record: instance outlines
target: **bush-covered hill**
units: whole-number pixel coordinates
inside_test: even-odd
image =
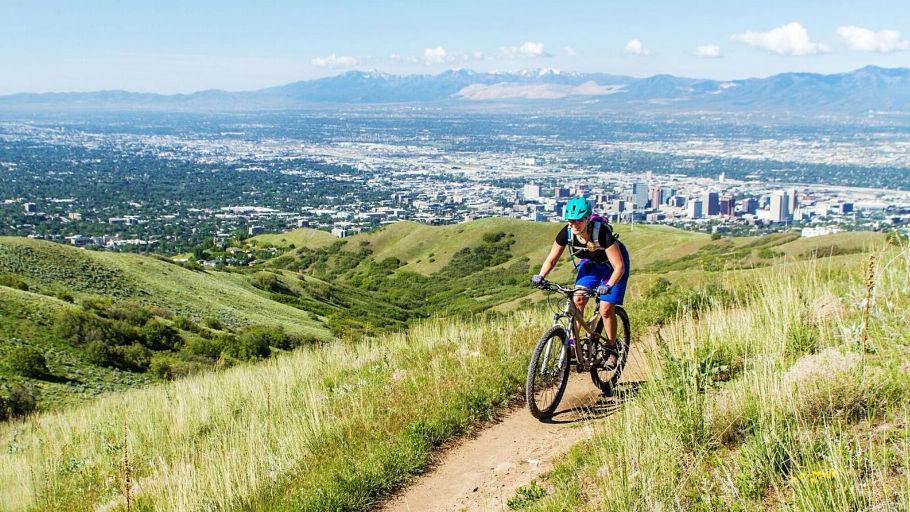
[[[166,259],[128,254],[94,252],[46,242],[0,237],[0,395],[23,397],[24,406],[6,409],[13,414],[29,408],[31,395],[43,406],[261,358],[314,341],[338,338],[354,339],[407,329],[414,322],[437,316],[496,315],[531,306],[544,298],[527,287],[528,277],[536,271],[560,225],[499,218],[449,226],[432,226],[403,222],[339,241],[326,233],[309,230],[257,237],[245,242],[262,253],[262,262],[252,267],[225,267],[218,271],[189,264],[183,267]],[[880,234],[844,234],[807,241],[789,234],[758,238],[720,238],[655,226],[616,226],[631,252],[636,281],[630,293],[640,295],[665,282],[681,293],[688,286],[707,282],[722,269],[754,268],[821,255],[850,253],[882,244]],[[571,266],[565,258],[553,277],[558,280],[571,280]],[[665,307],[675,307],[673,295]]]
[[[158,378],[169,378],[269,355],[269,346],[287,348],[318,339],[326,339],[331,335],[314,314],[271,300],[270,295],[254,287],[244,275],[189,270],[165,260],[129,254],[92,252],[56,244],[26,239],[2,237],[0,245],[0,396],[37,397],[39,404],[48,405],[149,383]],[[39,353],[38,371],[31,371],[21,360],[28,353]],[[15,406],[0,415],[19,412]]]

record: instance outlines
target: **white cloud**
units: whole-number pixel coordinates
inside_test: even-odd
[[[721,49],[718,45],[699,45],[696,49],[695,54],[697,57],[706,58],[719,58],[723,57]]]
[[[626,52],[634,55],[645,56],[652,54],[649,49],[645,48],[641,40],[635,38],[628,41],[625,47]]]
[[[527,41],[518,46],[506,47],[501,48],[502,53],[507,57],[512,58],[528,58],[551,57],[553,56],[544,50],[544,43],[531,41]]]
[[[446,61],[449,53],[446,53],[446,49],[441,46],[437,46],[436,48],[427,48],[423,50],[423,61],[428,64],[441,64]]]
[[[799,22],[793,22],[766,32],[757,32],[749,31],[731,36],[731,40],[746,43],[780,55],[801,56],[822,53],[830,51],[827,45],[811,41],[807,31]]]
[[[352,56],[339,56],[334,53],[325,57],[316,57],[311,60],[311,64],[318,67],[333,68],[337,69],[357,66],[360,60]]]
[[[447,52],[442,46],[438,46],[434,48],[426,48],[423,53],[423,57],[424,61],[428,64],[437,64],[445,62],[447,59]]]
[[[876,32],[866,28],[855,26],[842,26],[837,28],[836,33],[847,45],[850,49],[860,51],[886,53],[910,49],[910,41],[901,38],[900,32],[893,30],[883,30]]]
[[[564,53],[568,56],[576,56],[577,54],[576,50],[573,47],[569,46],[564,46],[562,49]]]

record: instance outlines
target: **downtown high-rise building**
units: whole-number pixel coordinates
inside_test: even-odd
[[[641,182],[635,182],[632,186],[630,197],[630,199],[636,209],[641,209],[647,206],[649,199],[648,194],[649,192],[647,183]]]
[[[744,214],[751,214],[753,215],[757,213],[759,207],[759,203],[757,199],[753,197],[749,197],[743,199],[740,203],[740,211]]]
[[[788,191],[788,210],[791,217],[795,213],[798,206],[798,198],[797,196],[798,192],[795,188]]]
[[[650,208],[658,208],[664,201],[663,188],[656,186],[651,188],[650,193]]]
[[[723,216],[728,216],[732,217],[735,213],[735,204],[734,197],[729,194],[724,194],[720,196],[719,203],[719,214]]]
[[[713,192],[709,191],[704,193],[703,200],[705,211],[706,216],[714,216],[719,215],[720,211],[719,202],[719,195],[717,192]]]
[[[772,194],[769,208],[770,212],[770,219],[774,222],[787,222],[791,220],[791,214],[789,211],[789,205],[790,201],[789,196],[786,192],[778,191]]]
[[[690,199],[687,204],[687,217],[691,219],[698,219],[703,217],[703,201],[696,199]]]

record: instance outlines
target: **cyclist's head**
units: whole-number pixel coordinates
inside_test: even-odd
[[[592,211],[591,207],[586,198],[582,196],[578,196],[569,200],[563,210],[565,220],[569,221],[576,220],[585,219],[591,215]]]

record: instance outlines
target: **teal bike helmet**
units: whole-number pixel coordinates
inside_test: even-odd
[[[585,218],[592,214],[592,208],[584,196],[578,196],[569,200],[563,210],[565,220],[577,220]]]

